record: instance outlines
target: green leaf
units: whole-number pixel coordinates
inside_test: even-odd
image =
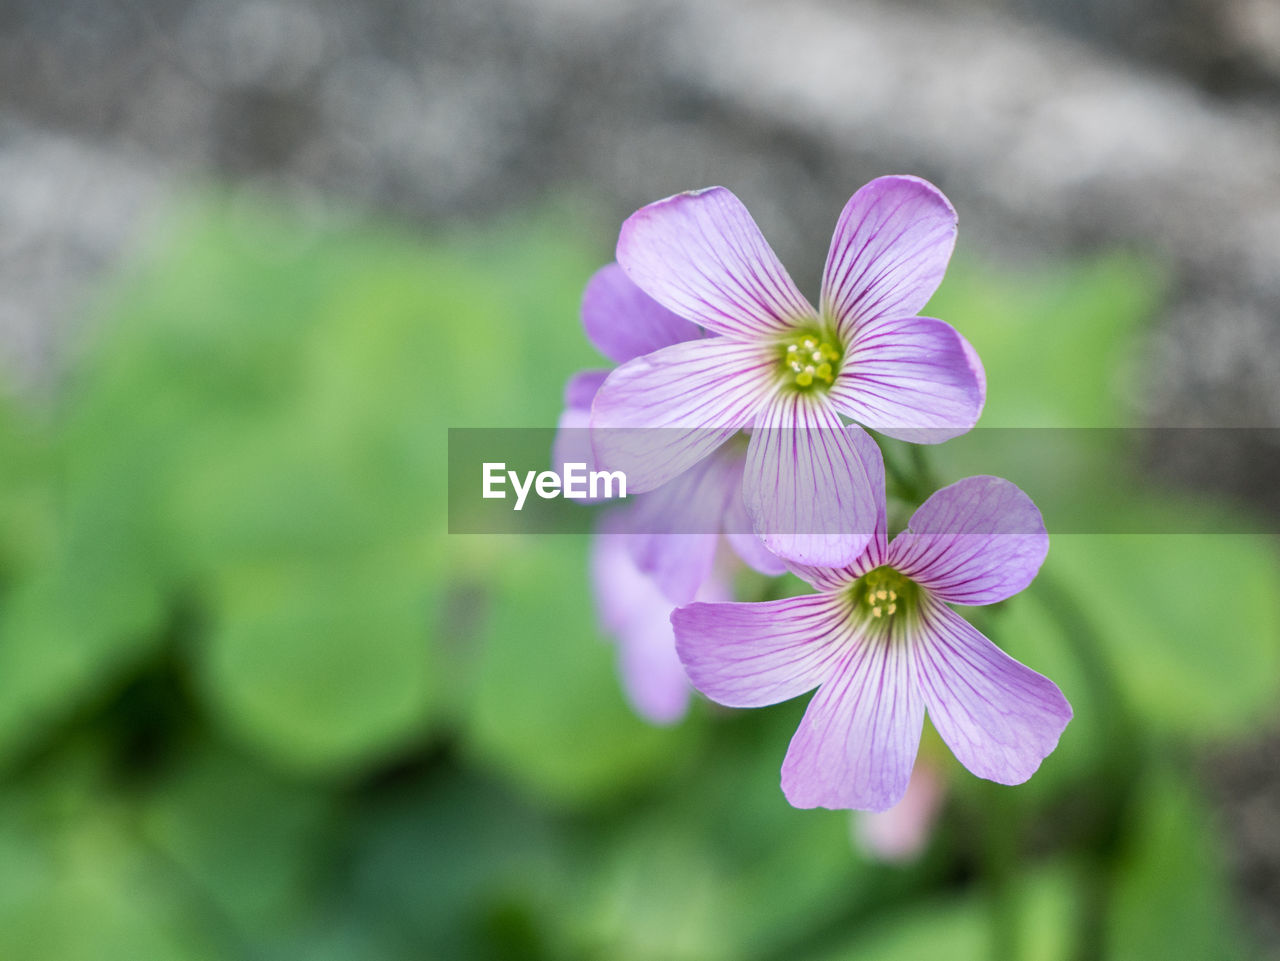
[[[1074,898],[1067,870],[1061,865],[1049,865],[1020,878],[1014,895],[1018,914],[1012,917],[995,915],[988,893],[980,887],[953,895],[918,898],[911,906],[883,915],[855,931],[843,945],[803,957],[805,961],[918,961],[923,958],[943,957],[951,961],[987,961],[998,956],[993,924],[1016,924],[1018,933],[1011,939],[1023,961],[1067,961],[1074,934]]]
[[[353,556],[335,563],[304,562],[243,567],[223,573],[210,606],[217,612],[198,658],[200,687],[217,718],[228,730],[278,764],[310,773],[342,773],[362,769],[423,737],[440,683],[430,637],[432,604],[411,563],[394,555]]]
[[[1150,534],[1142,535],[1055,535],[1045,570],[1055,573],[1097,631],[1104,657],[1123,696],[1142,719],[1168,732],[1202,741],[1250,730],[1273,706],[1280,687],[1280,604],[1273,586],[1280,582],[1280,568],[1271,539],[1252,535]]]
[[[565,938],[585,956],[634,961],[666,961],[788,956],[796,944],[811,943],[813,934],[887,889],[900,890],[901,885],[860,860],[852,845],[850,812],[796,810],[786,802],[779,783],[781,761],[804,706],[800,703],[719,717],[695,764],[665,782],[662,793],[582,853],[569,898],[576,910],[564,920]]]
[[[456,620],[440,599],[460,593],[445,559],[452,551],[444,531],[446,425],[554,423],[564,379],[592,356],[576,320],[578,295],[592,265],[560,221],[495,232],[446,246],[367,225],[317,233],[268,208],[225,207],[215,201],[188,210],[154,261],[138,268],[108,297],[109,315],[65,406],[69,476],[86,518],[118,518],[120,528],[101,550],[124,550],[120,572],[141,556],[151,577],[123,591],[118,578],[103,581],[122,602],[143,590],[182,591],[197,602],[196,620],[211,625],[197,651],[200,689],[221,724],[278,762],[312,771],[350,772],[423,735],[443,684],[437,649],[454,639],[437,636]],[[139,620],[129,627],[143,639],[156,624]],[[84,597],[100,597],[94,580]]]
[[[693,718],[671,729],[654,728],[637,718],[623,700],[615,667],[616,649],[598,635],[589,598],[584,539],[566,535],[539,539],[477,536],[458,538],[475,553],[487,544],[495,553],[487,586],[488,613],[482,636],[474,695],[468,707],[466,741],[472,755],[558,802],[582,804],[614,796],[661,777],[685,759],[700,727]]]
[[[367,924],[402,946],[405,958],[446,958],[452,961],[535,961],[564,955],[547,953],[556,912],[574,912],[578,906],[566,899],[560,851],[572,843],[563,826],[507,788],[470,772],[444,765],[430,775],[362,800],[354,810],[343,883],[333,898]]]
[[[100,501],[75,489],[58,499],[49,486],[42,492],[32,487],[23,502],[34,509],[27,528],[35,535],[20,549],[26,555],[10,574],[0,612],[0,766],[80,708],[107,693],[161,644],[160,632],[168,613],[157,566],[158,556],[147,549],[150,542],[123,504]]]
[[[1251,956],[1229,897],[1219,837],[1212,818],[1189,785],[1164,770],[1145,780],[1142,802],[1131,818],[1126,850],[1120,862],[1107,938],[1111,957],[1120,961],[1132,958],[1239,958]]]
[[[56,796],[24,787],[9,791],[0,810],[0,957],[36,961],[133,961],[157,959],[168,961],[218,961],[235,957],[200,898],[194,896],[181,877],[132,835],[127,816],[102,793],[93,798]]]
[[[186,752],[177,766],[147,794],[142,804],[141,824],[143,836],[169,859],[226,916],[243,940],[261,944],[280,937],[305,912],[320,889],[334,806],[327,796],[216,746],[201,743]]]

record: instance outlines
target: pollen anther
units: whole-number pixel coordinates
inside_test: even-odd
[[[876,620],[892,618],[896,615],[908,616],[918,589],[910,579],[892,568],[885,566],[870,571],[853,585],[853,601],[860,606],[865,602],[866,616]]]
[[[806,335],[786,345],[782,359],[784,371],[789,371],[795,386],[808,388],[817,381],[827,385],[833,384],[837,369],[835,365],[841,355],[838,349],[817,335]]]

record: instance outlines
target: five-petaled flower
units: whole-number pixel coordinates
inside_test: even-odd
[[[836,566],[851,563],[865,549],[877,510],[858,453],[859,426],[845,426],[842,416],[891,436],[936,443],[972,428],[985,401],[985,377],[975,351],[950,325],[918,315],[942,279],[955,241],[955,211],[938,189],[918,178],[898,176],[876,179],[853,194],[838,221],[824,270],[818,311],[799,292],[740,201],[722,186],[677,195],[642,208],[623,224],[617,248],[618,263],[636,285],[665,308],[719,336],[685,340],[625,362],[604,380],[592,404],[593,445],[601,467],[626,470],[631,491],[650,490],[683,473],[743,428],[751,428],[743,495],[755,529],[771,552],[799,563]]]
[[[1016,485],[997,477],[969,477],[936,492],[915,512],[906,530],[887,542],[883,462],[874,441],[862,433],[853,439],[879,507],[873,536],[856,562],[844,568],[792,567],[821,593],[759,603],[694,603],[672,613],[678,653],[695,687],[714,700],[735,708],[772,704],[818,688],[790,745],[782,769],[782,788],[793,806],[885,810],[898,801],[906,790],[927,710],[936,730],[961,762],[976,775],[1009,785],[1026,781],[1055,746],[1073,712],[1056,684],[1009,657],[946,604],[989,605],[1014,595],[1032,582],[1047,552],[1048,539],[1039,510]]]

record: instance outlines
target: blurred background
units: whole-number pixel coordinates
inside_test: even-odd
[[[940,185],[960,210],[959,252],[929,312],[952,321],[980,350],[990,382],[986,427],[1280,426],[1280,4],[1276,0],[684,3],[638,0],[3,0],[0,4],[0,958],[18,961],[552,959],[626,961],[896,961],[934,950],[962,959],[1280,958],[1280,568],[1272,535],[1058,535],[1038,584],[981,622],[1002,647],[1059,682],[1077,712],[1058,749],[1028,785],[1009,790],[975,780],[926,737],[936,820],[915,818],[918,844],[902,846],[848,813],[791,810],[778,789],[778,767],[804,703],[736,714],[697,703],[684,722],[659,730],[637,720],[618,691],[613,650],[594,625],[583,538],[446,535],[446,428],[553,426],[567,375],[598,362],[577,325],[577,297],[635,207],[677,191],[721,182],[738,193],[811,298],[837,212],[855,188],[880,173],[918,173]],[[1080,496],[1114,505],[1116,489],[1173,532],[1190,511],[1275,518],[1279,453],[1263,433],[1219,430],[1191,446],[1116,449]],[[960,475],[941,450],[934,470],[947,482]]]

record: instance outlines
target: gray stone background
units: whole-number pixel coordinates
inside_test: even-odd
[[[95,283],[144,245],[171,198],[212,179],[286,192],[321,211],[332,201],[422,224],[474,220],[558,190],[580,190],[619,219],[644,202],[691,187],[724,182],[745,199],[786,263],[821,264],[835,211],[855,187],[881,172],[915,172],[938,182],[961,210],[963,242],[1012,263],[1123,245],[1154,252],[1172,265],[1173,289],[1148,345],[1147,376],[1131,391],[1135,420],[1153,425],[1280,426],[1280,0],[965,0],[752,2],[643,0],[0,0],[0,362],[7,382],[37,398],[53,391]],[[1254,746],[1204,762],[1234,847],[1235,878],[1264,939],[1280,946],[1280,739],[1262,733]],[[1240,448],[1178,469],[1203,484],[1234,489],[1273,509],[1280,501],[1280,451]]]

